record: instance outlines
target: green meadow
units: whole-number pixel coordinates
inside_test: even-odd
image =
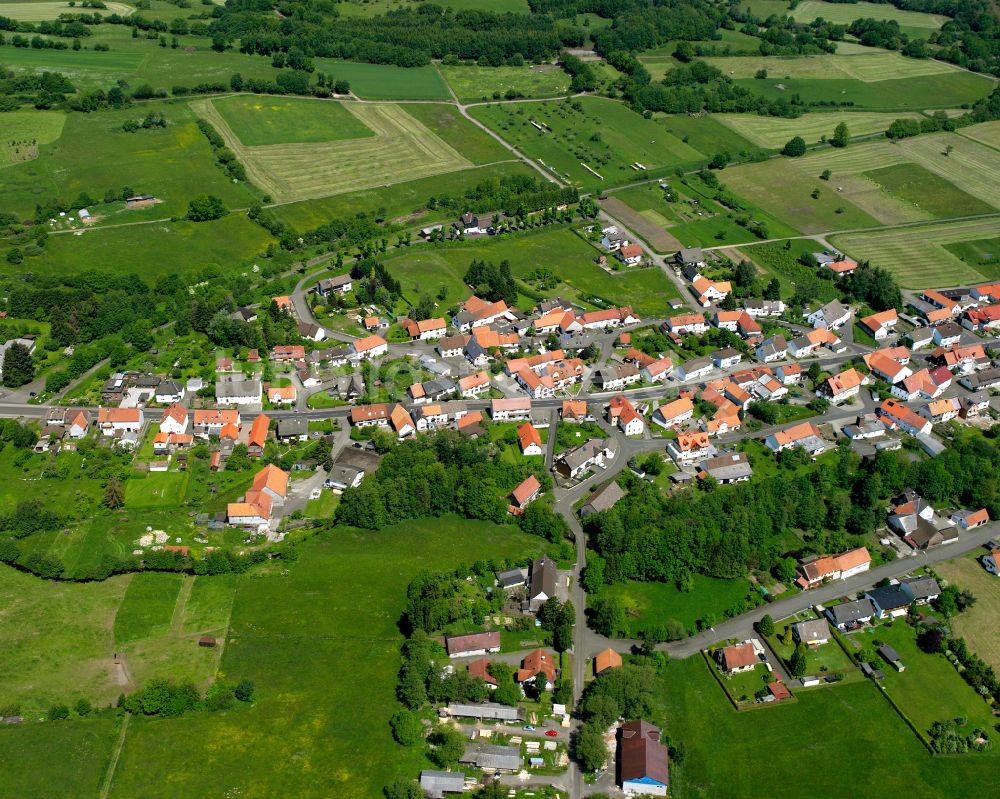
[[[525,97],[551,97],[566,94],[570,83],[569,75],[557,66],[548,64],[538,66],[528,65],[521,67],[482,67],[469,65],[441,66],[440,70],[446,81],[457,96],[462,102],[492,99],[495,93],[503,95],[512,90]]]
[[[397,67],[392,65],[348,62],[334,59],[316,58],[314,62],[316,69],[334,77],[349,81],[352,93],[365,99],[380,100],[408,99],[421,100],[448,100],[450,96],[445,82],[433,65],[410,68]]]

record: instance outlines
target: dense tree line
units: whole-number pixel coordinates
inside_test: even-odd
[[[580,199],[577,190],[571,187],[563,188],[553,183],[527,175],[507,175],[485,179],[458,196],[438,195],[427,200],[430,208],[442,207],[462,211],[482,212],[487,211],[501,211],[510,216],[525,216],[529,213],[551,206],[576,203]]]
[[[516,305],[518,290],[517,285],[511,274],[509,261],[503,260],[499,265],[481,260],[473,260],[466,272],[464,278],[464,282],[471,287],[476,295],[484,299],[494,302],[502,300],[512,307]]]

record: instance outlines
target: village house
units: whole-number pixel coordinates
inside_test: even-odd
[[[633,365],[625,363],[617,364],[613,363],[594,371],[592,381],[601,391],[619,391],[626,387],[640,382],[642,377],[640,370]]]
[[[483,632],[445,636],[445,647],[449,658],[476,656],[498,653],[501,647],[500,634],[496,631]]]
[[[422,404],[432,402],[437,402],[455,392],[457,388],[455,383],[447,379],[441,378],[413,384],[406,391],[415,404]]]
[[[659,728],[643,720],[628,721],[621,725],[618,732],[618,759],[621,789],[626,796],[666,796],[669,788],[669,760],[667,747],[661,742],[661,734]]]
[[[895,583],[876,588],[865,592],[865,597],[870,600],[874,609],[874,616],[879,619],[887,619],[900,617],[906,615],[913,600],[912,594],[901,583]]]
[[[699,476],[704,475],[711,478],[721,485],[747,481],[752,477],[753,471],[747,455],[741,452],[726,452],[715,457],[709,458],[700,464]]]
[[[315,293],[322,297],[327,298],[334,294],[344,295],[352,291],[353,287],[353,282],[350,274],[343,274],[330,278],[326,278],[319,280],[315,287]]]
[[[971,374],[965,375],[959,379],[959,383],[970,391],[977,392],[993,389],[1000,387],[1000,368],[993,368]]]
[[[990,406],[990,395],[985,391],[976,391],[960,398],[960,416],[964,419],[974,419],[985,413]]]
[[[276,363],[291,363],[297,361],[304,360],[305,356],[305,351],[303,345],[277,345],[272,349],[270,357]]]
[[[267,392],[268,402],[274,405],[295,405],[297,401],[297,391],[294,385],[283,387],[269,387]]]
[[[526,479],[519,484],[511,493],[511,497],[512,501],[509,508],[509,512],[514,513],[519,513],[529,504],[537,498],[541,492],[541,485],[538,480],[534,475],[530,475]]]
[[[698,274],[693,280],[690,289],[696,300],[703,307],[708,307],[712,304],[723,301],[732,291],[732,284],[728,281],[713,281]]]
[[[108,408],[100,407],[98,411],[97,424],[102,434],[106,436],[119,436],[123,433],[137,433],[142,429],[144,422],[144,415],[142,408]]]
[[[846,632],[857,629],[870,622],[875,614],[875,610],[870,600],[865,596],[864,598],[827,607],[825,612],[831,623],[841,632]]]
[[[833,300],[805,317],[808,323],[815,328],[831,330],[839,329],[850,321],[852,313],[851,309],[843,304],[838,300]]]
[[[238,428],[241,423],[240,409],[213,409],[203,410],[195,409],[193,413],[193,434],[200,437],[207,438],[213,435],[220,436],[223,428],[228,426]]]
[[[935,424],[946,422],[958,417],[961,407],[961,402],[956,398],[946,398],[929,402],[923,405],[918,411],[919,414],[930,421]]]
[[[492,303],[472,295],[461,307],[452,320],[452,325],[461,332],[467,332],[478,326],[490,325],[499,320],[514,321],[515,315],[502,300]]]
[[[829,378],[822,383],[817,390],[817,394],[828,398],[832,403],[837,404],[848,401],[860,393],[861,386],[867,384],[868,378],[853,368],[849,368]]]
[[[530,422],[526,422],[517,428],[517,434],[522,455],[527,456],[542,456],[544,452],[539,432]]]
[[[814,648],[828,643],[830,635],[829,627],[826,620],[821,618],[798,622],[791,625],[794,640],[804,644],[809,647]]]
[[[215,395],[216,403],[223,406],[236,405],[258,405],[262,404],[263,391],[261,381],[257,378],[246,379],[233,376],[225,380],[220,379],[215,386]]]
[[[914,373],[898,383],[891,386],[892,395],[904,401],[911,401],[917,399],[936,399],[951,386],[953,378],[951,372],[944,366],[931,370],[924,368]]]
[[[610,252],[617,252],[621,247],[630,243],[627,237],[622,234],[616,226],[611,225],[602,229],[603,236],[601,240],[601,245]]]
[[[670,374],[673,368],[673,363],[671,357],[664,357],[646,364],[641,367],[640,374],[642,379],[650,383],[655,383],[664,381]]]
[[[784,336],[778,334],[762,341],[757,347],[755,352],[757,359],[765,363],[786,359],[788,352],[788,344]]]
[[[889,429],[899,429],[914,436],[930,434],[932,427],[931,421],[919,415],[906,406],[892,399],[885,399],[875,412]]]
[[[985,332],[995,330],[1000,327],[1000,305],[991,305],[981,308],[971,308],[965,311],[961,319],[961,323],[962,327],[975,332]]]
[[[617,258],[627,265],[635,265],[641,263],[643,256],[643,252],[640,246],[635,244],[627,244],[620,247],[615,254]]]
[[[565,422],[581,423],[592,420],[592,418],[585,400],[563,400],[560,412],[560,419]]]
[[[877,342],[887,338],[898,321],[898,312],[893,308],[888,310],[865,317],[860,320],[860,324]]]
[[[824,345],[835,352],[843,347],[841,340],[829,330],[824,328],[816,328],[803,335],[795,337],[788,344],[788,353],[797,358],[807,357],[815,352]]]
[[[603,650],[595,655],[593,663],[594,676],[598,676],[608,670],[622,667],[623,663],[621,655],[616,651],[610,647]]]
[[[372,359],[380,357],[388,352],[388,344],[380,335],[371,335],[364,338],[358,339],[352,342],[350,346],[354,357],[360,359]]]
[[[89,412],[85,410],[79,410],[72,415],[67,429],[67,434],[70,439],[77,440],[84,438],[87,434],[89,430],[90,420]]]
[[[227,520],[230,525],[244,527],[255,528],[259,531],[269,526],[272,516],[273,507],[284,506],[288,487],[288,473],[271,464],[266,466],[255,475],[251,485],[242,502],[229,503],[227,507]]]
[[[435,318],[417,321],[406,319],[403,323],[403,327],[412,340],[426,340],[443,338],[447,333],[447,324],[443,318]]]
[[[488,373],[484,371],[479,372],[460,378],[458,382],[458,389],[462,397],[469,398],[474,398],[489,391],[490,385],[490,378]]]
[[[611,459],[616,455],[610,439],[592,439],[580,445],[564,452],[557,456],[556,461],[557,472],[571,479],[575,479],[595,466],[603,467],[606,459]]]
[[[703,314],[681,314],[668,318],[663,324],[664,329],[677,335],[685,335],[689,334],[702,335],[708,331],[708,325]]]
[[[698,431],[687,433],[679,433],[676,439],[671,439],[667,445],[667,451],[674,462],[681,466],[714,456],[717,450],[714,445],[710,442],[708,433],[703,431]]]
[[[189,422],[189,415],[187,409],[175,403],[168,406],[164,411],[160,421],[159,428],[160,432],[168,433],[186,433]]]
[[[731,675],[753,670],[759,661],[757,650],[751,639],[738,644],[723,647],[716,652],[724,674]]]
[[[915,350],[930,346],[933,342],[933,330],[928,327],[916,327],[905,335],[904,339],[911,348]]]
[[[858,416],[855,422],[845,425],[842,429],[843,434],[852,441],[858,441],[876,438],[886,435],[886,426],[875,414],[870,413]]]
[[[439,339],[437,346],[437,351],[442,358],[458,357],[462,355],[470,336],[457,335]]]
[[[558,674],[553,655],[542,649],[535,649],[525,655],[521,662],[521,666],[515,674],[514,680],[523,686],[532,685],[537,692],[550,691],[554,686]]]
[[[645,429],[645,421],[632,404],[627,398],[620,394],[611,399],[608,408],[608,421],[614,423],[628,436],[635,436],[642,435]]]
[[[580,516],[584,517],[610,509],[626,494],[614,479],[592,492],[580,508]]]
[[[490,416],[493,421],[498,422],[516,421],[529,419],[531,415],[532,403],[530,399],[520,398],[506,398],[491,400]]]
[[[739,319],[745,312],[741,310],[725,311],[727,310],[716,310],[711,319],[713,325],[719,329],[727,330],[731,332],[737,332]]]
[[[557,566],[547,555],[532,562],[530,573],[528,596],[528,611],[535,614],[547,600],[556,596]]]
[[[181,403],[185,395],[185,390],[184,386],[170,380],[160,380],[157,385],[154,391],[154,401],[159,404]]]
[[[959,343],[962,336],[962,327],[955,323],[950,321],[933,326],[933,340],[934,344],[940,347],[950,347]]]
[[[657,408],[652,417],[652,422],[666,429],[671,429],[682,424],[692,418],[694,414],[694,406],[691,398],[683,397],[667,403]]]
[[[783,301],[779,300],[747,299],[743,303],[743,310],[754,319],[760,318],[779,317],[785,312],[786,307]]]
[[[792,426],[783,430],[774,432],[766,437],[764,442],[767,447],[776,453],[792,447],[801,447],[814,457],[829,448],[826,441],[822,437],[818,428],[811,422],[806,421]]]
[[[941,517],[929,503],[914,491],[909,489],[893,501],[893,508],[887,519],[887,526],[895,532],[912,548],[922,550],[958,541],[958,531],[955,525]]]
[[[420,774],[420,789],[428,799],[444,799],[444,793],[462,793],[465,789],[465,774],[461,772],[444,771],[422,770]]]
[[[752,387],[754,392],[763,399],[771,401],[777,401],[784,397],[788,394],[788,388],[771,375],[760,375],[756,384]]]
[[[990,518],[988,512],[985,508],[975,510],[959,510],[954,512],[950,517],[950,521],[958,527],[967,531],[981,526],[989,522]]]
[[[869,570],[871,563],[871,557],[866,547],[859,547],[834,556],[815,556],[801,560],[797,567],[799,575],[796,582],[799,587],[804,589],[813,587],[828,580],[842,580]]]
[[[726,347],[712,352],[710,357],[715,368],[722,369],[727,369],[735,366],[740,363],[742,359],[742,355],[739,351],[732,347]]]
[[[714,368],[712,361],[709,357],[695,357],[681,364],[676,368],[675,373],[677,379],[684,381],[697,380],[703,378],[712,372]]]
[[[617,307],[604,310],[588,312],[579,317],[580,325],[586,330],[605,330],[639,323],[642,319],[633,313],[631,307]]]

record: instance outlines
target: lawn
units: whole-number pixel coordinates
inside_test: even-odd
[[[645,118],[617,102],[596,96],[562,101],[493,104],[472,108],[472,115],[559,177],[589,191],[665,174],[677,167],[688,169],[702,165],[707,159],[707,155],[667,132],[658,120]],[[633,163],[641,163],[646,170],[633,169]]]
[[[993,725],[990,708],[971,686],[967,684],[943,654],[926,654],[917,647],[915,631],[902,620],[896,620],[891,627],[885,624],[866,631],[864,643],[874,647],[873,640],[886,642],[896,650],[905,666],[905,671],[899,672],[879,658],[878,665],[885,674],[884,688],[921,732],[926,733],[935,721],[964,717],[968,720],[967,733],[980,726],[991,730]]]
[[[185,102],[165,101],[128,109],[91,114],[77,113],[66,115],[61,137],[57,132],[56,112],[27,112],[0,116],[0,126],[4,126],[9,115],[15,119],[15,135],[25,129],[23,120],[35,114],[44,122],[29,124],[39,135],[46,126],[48,143],[40,142],[36,158],[0,169],[0,189],[6,209],[30,216],[37,204],[58,196],[71,201],[82,191],[99,200],[108,189],[118,194],[125,185],[137,193],[150,193],[162,201],[146,210],[124,210],[123,204],[90,208],[103,222],[120,223],[163,218],[186,213],[188,201],[199,192],[212,192],[233,208],[250,205],[254,197],[244,184],[234,184],[215,164],[210,145],[195,125],[195,118]],[[126,133],[120,128],[125,121],[140,118],[149,110],[163,113],[168,127]]]
[[[371,799],[397,775],[413,778],[426,763],[419,748],[403,749],[392,742],[387,722],[397,706],[394,693],[401,636],[396,625],[405,604],[405,585],[421,569],[445,568],[482,558],[522,557],[540,552],[540,540],[520,534],[514,527],[449,518],[416,521],[373,533],[337,529],[303,545],[300,560],[262,578],[252,574],[239,578],[227,648],[221,667],[228,679],[252,678],[259,694],[255,706],[235,712],[196,714],[164,721],[132,720],[114,782],[113,798],[154,794],[164,797],[186,797],[204,792],[204,773],[211,773],[216,792],[251,797],[281,795]]]
[[[450,96],[444,81],[433,65],[406,68],[385,64],[357,63],[325,58],[315,58],[314,63],[316,70],[332,75],[335,80],[347,80],[350,84],[352,93],[365,99],[378,100],[406,99],[425,100],[449,100]]]
[[[834,674],[857,670],[857,668],[833,637],[832,631],[827,643],[819,646],[807,648],[805,674],[823,677],[827,674]],[[768,643],[786,665],[797,647],[794,643],[790,646],[785,646],[782,640],[782,636],[786,628],[798,621],[815,618],[812,614],[807,612],[798,617],[775,622],[776,634],[768,639]]]
[[[342,103],[299,98],[281,98],[239,95],[214,100],[213,105],[243,145],[250,146],[319,142],[359,139],[375,135],[357,117],[348,111]]]
[[[76,9],[74,4],[61,0],[56,0],[37,2],[30,0],[23,2],[19,0],[3,0],[0,4],[0,11],[2,15],[22,22],[35,22],[55,20],[62,14],[79,13],[81,10],[91,14],[91,9]],[[100,15],[117,14],[121,16],[128,16],[135,10],[132,6],[118,2],[107,2],[104,9],[93,9],[93,13]]]
[[[977,556],[949,560],[934,567],[937,574],[960,589],[971,591],[978,599],[974,606],[953,618],[950,622],[955,636],[964,638],[972,650],[995,669],[1000,669],[1000,638],[997,634],[994,623],[1000,612],[1000,579],[986,571],[979,560],[979,552]]]
[[[985,202],[968,194],[938,175],[917,164],[905,163],[873,170],[863,173],[865,177],[878,185],[886,192],[921,209],[936,218],[944,218],[992,213],[996,209]]]
[[[128,575],[113,577],[103,582],[77,583],[42,580],[4,565],[0,569],[0,639],[5,655],[0,664],[0,702],[17,701],[24,713],[43,712],[55,702],[72,703],[82,697],[96,703],[108,703],[116,698],[122,687],[113,663],[115,616],[132,578]]]
[[[473,165],[466,158],[397,105],[388,103],[368,104],[346,103],[342,106],[375,135],[358,139],[302,143],[278,146],[248,146],[240,140],[218,111],[219,100],[199,100],[190,104],[196,112],[213,123],[224,140],[246,167],[248,178],[278,202],[309,199],[391,184],[404,177],[409,180],[460,170]]]
[[[516,175],[538,176],[535,171],[522,163],[512,162],[473,168],[391,185],[372,188],[306,201],[283,204],[273,208],[273,213],[300,231],[312,229],[335,219],[350,217],[360,213],[380,215],[384,213],[386,219],[403,223],[414,228],[436,221],[451,221],[456,213],[439,208],[431,211],[427,206],[430,197],[463,197],[466,191],[485,181]]]
[[[869,83],[957,72],[957,68],[944,62],[931,59],[911,59],[894,52],[870,49],[865,52],[847,55],[761,56],[748,56],[717,58],[705,58],[706,62],[735,79],[754,78],[758,70],[765,70],[769,81],[783,81],[787,79],[808,79],[831,80],[853,79]]]
[[[721,114],[716,117],[723,124],[760,147],[779,149],[793,136],[800,136],[809,144],[819,143],[824,135],[830,139],[835,128],[842,122],[846,123],[851,135],[856,136],[884,132],[896,118],[921,118],[918,113],[895,113],[831,111],[809,113],[794,119],[761,116],[750,114]]]
[[[904,288],[942,287],[971,284],[984,281],[987,276],[948,251],[945,246],[995,236],[997,228],[997,218],[992,218],[960,222],[936,223],[902,229],[838,235],[831,238],[832,243],[855,259],[865,259],[892,272]],[[919,242],[921,246],[914,246],[914,242]]]
[[[136,226],[90,230],[80,236],[63,234],[50,236],[43,252],[39,257],[25,259],[17,271],[44,274],[63,274],[68,271],[94,269],[121,273],[140,272],[151,281],[163,274],[177,273],[187,280],[209,271],[220,274],[248,271],[254,259],[259,257],[273,239],[264,229],[250,221],[244,214],[231,214],[219,220],[201,223],[181,222],[166,222]]]
[[[637,313],[648,316],[663,314],[666,299],[677,295],[676,290],[660,269],[653,268],[610,274],[594,264],[597,250],[567,228],[557,227],[503,237],[477,239],[445,246],[401,252],[385,258],[385,264],[402,284],[404,296],[413,301],[423,292],[434,294],[442,287],[447,291],[442,307],[464,300],[470,295],[463,278],[472,260],[480,259],[494,262],[509,261],[513,276],[521,279],[538,268],[548,268],[554,272],[562,283],[552,290],[552,294],[570,294],[588,306],[617,305],[630,304]]]
[[[570,81],[569,75],[557,66],[550,64],[516,67],[485,67],[461,65],[440,67],[441,73],[454,92],[462,102],[492,99],[496,93],[501,96],[512,90],[521,96],[530,98],[559,96],[567,93]]]
[[[872,684],[865,682],[838,685],[827,690],[800,692],[796,701],[746,712],[734,711],[699,655],[669,666],[669,690],[664,691],[670,740],[683,742],[687,753],[682,763],[671,763],[671,794],[678,799],[742,799],[752,784],[754,794],[779,799],[794,799],[802,795],[802,784],[788,776],[807,762],[824,764],[810,770],[808,796],[823,799],[869,795],[889,796],[901,792],[914,799],[950,799],[967,794],[970,786],[989,784],[1000,760],[995,752],[954,758],[932,758]],[[971,791],[984,798],[991,790]],[[863,762],[863,768],[846,765]]]
[[[950,253],[966,263],[987,277],[994,277],[1000,265],[1000,237],[995,238],[967,241],[944,245],[945,249]]]
[[[747,580],[740,578],[728,580],[717,579],[695,574],[692,591],[682,592],[672,583],[634,581],[607,586],[603,595],[619,597],[625,605],[628,617],[628,637],[637,637],[641,630],[652,625],[661,625],[672,620],[680,622],[690,633],[694,632],[698,619],[710,620],[711,625],[724,618],[725,611],[733,607],[745,597],[750,587]]]
[[[960,129],[959,135],[973,139],[995,149],[1000,149],[1000,121],[992,121],[975,125]]]

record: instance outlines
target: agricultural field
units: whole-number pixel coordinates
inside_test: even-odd
[[[157,792],[167,796],[188,796],[201,790],[207,768],[220,791],[249,796],[269,796],[276,792],[302,797],[337,795],[346,799],[370,799],[397,775],[413,776],[426,764],[419,748],[401,749],[391,739],[387,721],[396,708],[395,687],[401,636],[396,625],[404,606],[406,583],[421,569],[446,568],[481,558],[525,557],[538,553],[542,542],[507,526],[448,518],[416,521],[374,533],[339,528],[303,545],[301,558],[282,572],[239,578],[228,641],[221,668],[227,679],[253,678],[259,695],[253,707],[220,713],[196,713],[169,720],[132,719],[110,796],[129,797]],[[349,679],[362,666],[364,680]],[[364,713],[344,712],[363,703]],[[268,767],[261,769],[261,753],[266,751]]]
[[[946,246],[995,236],[998,222],[996,217],[946,223],[933,223],[890,230],[835,235],[830,238],[830,242],[855,259],[865,259],[892,272],[903,288],[945,287],[983,282],[987,277],[951,253]],[[920,242],[920,247],[914,247],[914,242]]]
[[[701,152],[714,154],[727,151],[731,156],[736,157],[751,153],[756,149],[753,137],[748,136],[729,123],[730,114],[692,116],[677,114],[679,115],[659,115],[655,117],[670,134],[695,147]]]
[[[906,113],[898,114],[867,112],[830,111],[809,113],[794,119],[768,117],[752,114],[720,114],[712,117],[759,147],[779,150],[793,136],[800,136],[809,144],[819,143],[823,136],[830,138],[839,123],[846,123],[852,137],[885,132],[896,118],[922,118],[919,113]]]
[[[513,159],[513,154],[499,142],[462,115],[452,104],[415,103],[400,106],[429,130],[473,163],[478,165]]]
[[[186,214],[188,201],[199,192],[212,192],[233,208],[250,205],[255,197],[245,184],[234,184],[215,163],[210,145],[195,123],[195,116],[183,101],[163,101],[136,108],[90,114],[57,115],[63,119],[61,133],[40,146],[37,158],[0,169],[0,186],[5,208],[28,216],[37,204],[58,196],[71,201],[83,191],[100,200],[108,189],[118,193],[127,185],[135,192],[153,194],[160,202],[144,210],[125,210],[122,203],[90,209],[95,217],[95,225],[157,219]],[[141,119],[149,110],[163,113],[168,126],[127,133],[121,129],[126,120]],[[53,117],[59,112],[46,112],[47,138],[58,133]],[[0,115],[0,130],[6,125],[6,117],[14,117],[14,125],[24,128],[19,114]],[[42,127],[33,124],[41,138]]]
[[[962,590],[969,590],[978,599],[975,605],[953,618],[950,622],[954,636],[964,638],[970,649],[995,669],[1000,669],[1000,641],[993,623],[1000,611],[1000,579],[986,571],[979,560],[980,552],[972,556],[948,561],[935,566],[935,573]]]
[[[359,139],[376,135],[357,116],[348,111],[342,103],[308,99],[237,95],[214,100],[212,104],[243,145],[248,146],[321,142]]]
[[[880,221],[836,191],[837,182],[819,180],[820,171],[814,168],[809,174],[789,159],[777,159],[765,162],[746,164],[727,168],[721,177],[724,185],[739,196],[752,199],[757,206],[807,234],[839,229],[848,229],[877,226]],[[811,197],[813,191],[819,192],[817,197]]]
[[[987,214],[997,209],[981,200],[966,193],[938,175],[917,164],[905,163],[865,172],[864,177],[876,184],[884,191],[919,208],[935,218]]]
[[[491,104],[472,108],[472,115],[562,179],[589,191],[664,174],[678,167],[689,169],[707,162],[707,156],[664,130],[660,122],[647,119],[615,102],[595,96],[565,101]],[[632,165],[638,161],[646,170],[633,169]]]
[[[1000,236],[995,238],[966,241],[944,245],[946,250],[984,275],[991,278],[996,277],[1000,263]]]
[[[737,799],[746,795],[746,785],[754,785],[754,792],[778,799],[793,799],[801,794],[801,786],[786,777],[808,757],[823,757],[833,763],[865,762],[865,768],[823,768],[810,773],[810,796],[825,797],[903,792],[913,799],[947,799],[965,793],[968,786],[984,784],[1000,761],[996,751],[948,759],[946,768],[940,758],[933,758],[870,682],[856,682],[797,693],[795,701],[739,713],[732,708],[700,655],[671,664],[670,690],[664,692],[670,739],[685,742],[686,756],[681,764],[671,764],[671,794],[679,799],[702,797]]]
[[[609,274],[594,263],[598,250],[566,228],[553,228],[507,238],[479,239],[443,248],[400,253],[386,258],[384,263],[402,284],[404,296],[414,302],[421,293],[436,294],[439,288],[444,288],[446,297],[442,302],[442,308],[464,300],[470,295],[463,278],[471,261],[479,259],[494,262],[509,261],[513,277],[523,280],[530,272],[543,268],[551,270],[561,282],[551,293],[578,301],[589,307],[605,307],[609,305],[631,305],[637,313],[646,316],[663,314],[666,300],[677,295],[673,283],[657,268],[630,270]],[[534,307],[535,301],[525,295],[523,304],[527,308]]]
[[[950,109],[962,104],[971,104],[988,95],[993,88],[993,81],[986,77],[949,68],[944,71],[905,77],[864,80],[852,77],[816,78],[783,78],[770,76],[766,79],[738,78],[734,82],[770,100],[787,99],[796,94],[806,104],[826,104],[833,100],[844,103],[851,103],[854,109],[888,111]],[[868,56],[843,56],[849,58]]]
[[[940,74],[962,72],[958,68],[944,62],[931,59],[911,59],[894,52],[869,49],[865,52],[847,55],[839,54],[830,55],[709,57],[703,60],[734,79],[754,78],[759,69],[767,72],[767,81],[794,79],[840,80],[849,79],[870,83]]]
[[[317,227],[335,218],[342,218],[359,213],[374,214],[385,213],[385,218],[417,227],[434,221],[451,220],[455,213],[447,210],[426,208],[429,198],[446,196],[457,197],[483,181],[503,176],[522,175],[537,176],[537,172],[522,163],[512,162],[474,168],[392,185],[388,187],[366,189],[314,200],[283,204],[272,208],[274,214],[302,232]]]
[[[403,175],[413,179],[464,169],[473,164],[396,104],[342,105],[366,128],[375,134],[360,139],[252,146],[242,141],[218,111],[217,101],[201,100],[190,103],[193,109],[214,124],[227,144],[244,164],[249,179],[278,202],[296,201],[390,184]]]
[[[349,81],[352,93],[364,99],[379,100],[411,99],[416,100],[451,100],[447,86],[437,69],[432,65],[420,67],[406,68],[385,64],[358,63],[322,58],[315,58],[315,68],[335,78]]]
[[[58,111],[25,111],[4,113],[0,118],[0,168],[37,158],[40,147],[53,143],[61,137],[67,115]]]
[[[117,14],[121,16],[130,16],[135,10],[134,6],[119,2],[104,2],[106,8],[98,9],[85,9],[60,0],[36,2],[19,0],[12,2],[8,0],[0,0],[0,16],[4,16],[23,22],[37,22],[57,19],[61,13],[92,13],[103,15]]]
[[[569,75],[557,66],[552,64],[517,67],[486,67],[461,65],[440,67],[442,75],[460,101],[465,102],[492,99],[497,92],[501,96],[512,90],[525,97],[552,97],[567,94],[570,82]]]
[[[826,20],[838,24],[848,24],[856,19],[869,18],[880,20],[893,20],[898,22],[902,31],[912,36],[924,38],[932,31],[940,29],[950,18],[940,15],[899,9],[892,5],[881,3],[860,2],[852,4],[844,4],[819,0],[805,0],[787,13],[799,22],[808,22],[821,17]],[[753,6],[758,4],[753,0],[748,0]]]
[[[982,123],[958,130],[959,135],[972,139],[995,149],[1000,149],[1000,121]]]

